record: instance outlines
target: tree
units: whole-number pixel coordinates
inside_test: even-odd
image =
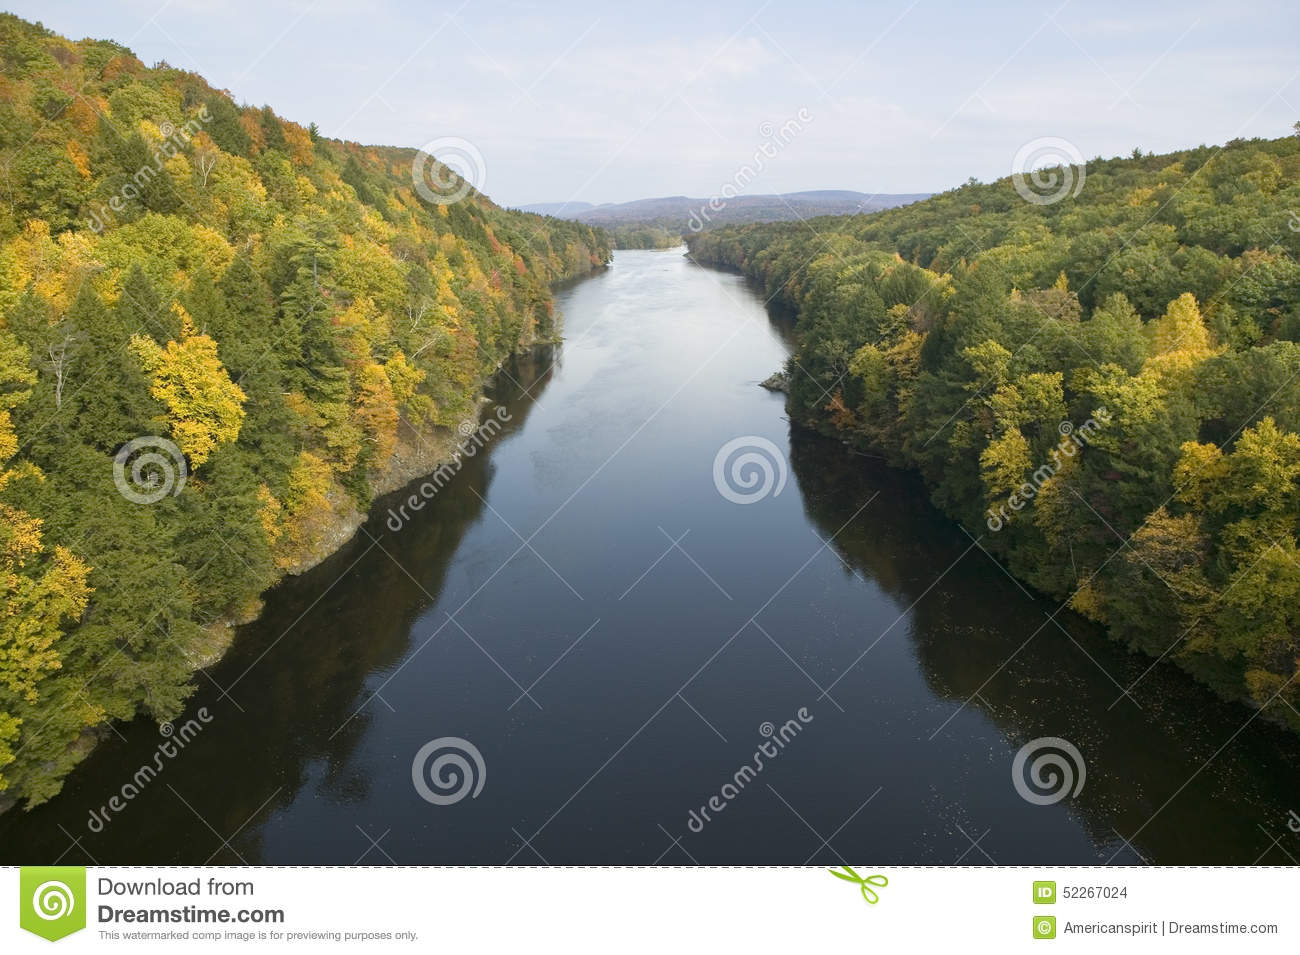
[[[79,344],[71,356],[64,355],[56,383],[57,399],[54,403],[62,412],[57,421],[68,434],[93,447],[112,453],[128,440],[150,433],[160,409],[151,397],[144,372],[129,348],[133,329],[122,310],[107,308],[87,281],[82,287],[63,321],[63,337]]]
[[[1193,648],[1241,665],[1244,682],[1256,704],[1274,707],[1278,714],[1300,726],[1276,696],[1293,704],[1300,699],[1294,680],[1300,660],[1300,555],[1296,543],[1300,532],[1300,435],[1281,431],[1268,416],[1241,435],[1232,451],[1226,454],[1216,446],[1189,441],[1175,470],[1179,498],[1214,544],[1206,569],[1217,588],[1213,603],[1213,629],[1200,635]]]
[[[138,262],[133,264],[125,276],[115,309],[119,325],[135,334],[148,334],[161,344],[178,336],[179,331],[169,306],[158,293]]]
[[[1122,293],[1115,293],[1093,312],[1090,318],[1080,329],[1084,348],[1092,360],[1100,364],[1116,364],[1130,374],[1135,374],[1142,368],[1150,349],[1150,344],[1144,333],[1141,318]]]
[[[1147,334],[1152,353],[1145,367],[1154,373],[1173,377],[1186,371],[1212,354],[1209,333],[1202,318],[1195,299],[1190,293],[1185,293],[1170,303],[1164,315],[1147,325]]]
[[[218,357],[216,344],[209,336],[196,333],[188,315],[180,305],[173,308],[183,329],[181,342],[170,341],[163,348],[144,336],[135,336],[131,343],[132,350],[151,378],[151,394],[166,406],[170,417],[172,437],[196,468],[202,465],[217,446],[237,439],[244,416],[243,403],[246,395],[230,379]]]

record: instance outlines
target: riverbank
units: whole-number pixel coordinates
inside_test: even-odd
[[[798,816],[835,837],[834,853],[898,864],[948,864],[972,851],[964,830],[1001,864],[1191,864],[1287,863],[1271,838],[1281,836],[1300,781],[1300,742],[1221,701],[1173,667],[1152,668],[1069,610],[1046,623],[1055,606],[1021,589],[930,502],[923,482],[788,422],[782,398],[756,384],[789,355],[789,338],[748,281],[691,265],[676,252],[617,252],[615,267],[559,293],[567,330],[561,350],[520,355],[490,384],[489,397],[510,419],[424,506],[400,508],[421,485],[380,498],[361,531],[313,570],[281,581],[220,661],[205,672],[176,727],[205,707],[212,719],[156,779],[99,830],[96,813],[159,751],[159,726],[147,718],[119,724],[49,803],[0,818],[0,862],[83,861],[82,850],[103,864],[352,864],[390,826],[384,847],[398,864],[499,864],[533,859],[522,835],[552,864],[803,864],[818,845]],[[468,739],[485,759],[486,784],[478,798],[435,810],[412,787],[412,760],[431,739]],[[1087,760],[1087,785],[1054,807],[1020,797],[1010,774],[1018,750],[1037,737],[1067,737]],[[777,450],[769,493],[745,506],[725,497],[712,476],[719,449],[743,436]],[[764,773],[695,833],[685,823],[802,706],[814,717]]]
[[[118,734],[121,723],[147,714],[163,726],[181,712],[199,674],[218,664],[230,650],[238,628],[255,622],[263,612],[265,594],[285,580],[306,574],[351,543],[377,500],[447,465],[467,438],[489,400],[483,395],[506,361],[520,353],[552,346],[561,332],[552,297],[537,307],[535,319],[519,324],[515,348],[471,386],[475,397],[452,406],[470,406],[455,426],[414,427],[405,416],[393,413],[391,448],[385,448],[382,464],[373,467],[360,483],[349,483],[343,473],[333,473],[320,458],[302,452],[297,459],[306,466],[292,475],[288,487],[295,498],[276,499],[265,485],[240,488],[241,504],[254,496],[260,504],[251,522],[225,520],[210,532],[211,544],[196,561],[201,570],[233,560],[223,577],[226,590],[245,576],[251,580],[243,593],[202,614],[192,611],[183,628],[168,631],[166,668],[174,675],[175,689],[165,702],[145,697],[145,705],[128,709],[115,699],[114,705],[88,713],[89,703],[81,698],[49,703],[48,710],[22,721],[35,733],[41,749],[35,770],[44,777],[37,792],[0,775],[11,786],[0,793],[0,814],[33,798],[37,804],[58,791],[61,777],[106,739]],[[116,635],[108,652],[108,663],[92,673],[102,683],[129,678],[133,667],[152,675],[137,646]],[[163,537],[157,530],[173,517],[170,497],[156,507],[162,521],[132,538],[144,556]],[[197,602],[210,596],[211,588],[198,599],[178,585],[152,605],[154,616],[176,612],[166,600]],[[220,510],[228,506],[219,487],[195,478],[190,489],[209,496],[201,506]],[[231,545],[265,534],[260,564]],[[85,723],[55,741],[61,719],[71,714]],[[105,626],[89,614],[67,630],[74,639],[83,627]],[[127,504],[133,519],[151,519],[149,505]],[[547,284],[549,294],[585,276],[578,274]],[[609,263],[593,259],[586,276],[604,270]],[[36,751],[27,735],[14,754],[25,757],[24,750]],[[98,593],[111,596],[118,588],[96,587]],[[182,470],[177,494],[184,488],[186,476]],[[0,739],[0,768],[6,754]],[[381,396],[389,384],[378,382]]]
[[[1122,292],[1101,300],[1069,288],[1075,263],[1067,259],[1050,288],[1014,283],[1005,264],[937,271],[904,260],[883,241],[848,239],[836,257],[809,257],[805,236],[773,224],[690,237],[691,255],[703,265],[740,269],[798,317],[798,346],[786,369],[790,419],[922,476],[934,502],[1016,580],[1102,626],[1113,640],[1154,660],[1173,663],[1219,696],[1300,734],[1292,593],[1296,586],[1295,487],[1285,477],[1273,492],[1252,477],[1260,466],[1296,468],[1295,402],[1269,380],[1295,381],[1300,352],[1294,342],[1279,340],[1238,347],[1225,343],[1215,300],[1185,293],[1140,315]]]

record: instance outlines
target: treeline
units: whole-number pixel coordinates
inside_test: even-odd
[[[1020,578],[1107,626],[1114,637],[1157,658],[1173,660],[1226,697],[1248,700],[1275,719],[1300,729],[1300,327],[1300,137],[1088,162],[1081,191],[1046,205],[1024,200],[1010,179],[964,186],[915,205],[869,215],[723,229],[688,237],[691,252],[702,262],[741,269],[762,283],[769,297],[798,311],[799,348],[788,364],[791,417],[921,472],[939,504]],[[1038,639],[1059,639],[1050,625]]]
[[[681,232],[652,225],[619,225],[607,229],[612,238],[614,247],[618,249],[656,249],[673,248],[682,245]]]
[[[375,148],[325,138],[264,108],[241,106],[191,72],[145,65],[112,41],[69,41],[8,14],[0,17],[0,468],[0,805],[46,801],[108,722],[145,714],[162,722],[178,715],[197,667],[215,659],[228,639],[228,625],[255,614],[259,594],[284,573],[309,565],[337,545],[376,491],[419,458],[424,440],[450,447],[460,423],[475,419],[482,381],[511,351],[556,333],[549,284],[605,264],[610,253],[605,233],[581,224],[502,210],[473,190],[451,205],[425,201],[413,180],[414,150]],[[433,164],[439,182],[456,181],[446,168]]]

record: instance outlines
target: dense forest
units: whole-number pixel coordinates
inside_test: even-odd
[[[787,368],[791,417],[924,476],[937,503],[1016,576],[1105,625],[1113,637],[1160,660],[1172,660],[1225,696],[1262,708],[1269,718],[1300,728],[1300,342],[1300,138],[1294,136],[1085,163],[1038,173],[1037,184],[1058,187],[1043,195],[1012,178],[963,186],[918,204],[868,215],[726,228],[687,237],[697,261],[742,270],[763,285],[770,300],[796,311],[799,345]],[[1036,639],[1067,640],[1049,625]]]
[[[607,229],[612,238],[615,249],[660,249],[680,246],[682,242],[681,232],[654,225],[619,225]]]
[[[144,715],[162,722],[178,715],[199,668],[225,649],[231,624],[256,614],[259,595],[281,575],[312,565],[350,534],[373,496],[432,466],[477,419],[481,384],[509,353],[558,333],[549,285],[607,262],[608,236],[580,223],[502,210],[473,190],[454,203],[415,187],[416,151],[335,141],[262,108],[240,105],[196,75],[161,64],[148,69],[125,48],[107,40],[73,42],[7,14],[0,18],[0,498],[0,587],[0,807],[46,801],[110,722]],[[446,167],[433,164],[436,180],[456,179]]]
[[[596,206],[584,203],[545,203],[529,208],[537,212],[550,212],[603,228],[612,236],[615,249],[673,248],[681,244],[683,234],[745,223],[802,220],[820,216],[877,211],[926,198],[928,194],[870,194],[841,190],[829,190],[771,195],[730,195],[725,191],[713,198],[667,197]]]

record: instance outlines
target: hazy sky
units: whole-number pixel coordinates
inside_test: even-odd
[[[986,181],[1008,173],[1021,145],[1044,136],[1066,139],[1086,157],[1163,150],[1242,137],[1284,135],[1300,116],[1300,6],[1293,0],[1134,2],[822,2],[818,0],[705,0],[643,3],[368,0],[21,0],[7,8],[69,36],[111,38],[129,46],[149,65],[161,60],[199,73],[237,97],[336,136],[363,142],[417,146],[445,136],[468,140],[484,158],[484,192],[505,205],[574,199],[598,202],[677,194],[715,196],[765,140],[765,134],[806,110],[810,120],[745,189],[749,194],[822,188],[885,192],[940,191],[974,176]]]

